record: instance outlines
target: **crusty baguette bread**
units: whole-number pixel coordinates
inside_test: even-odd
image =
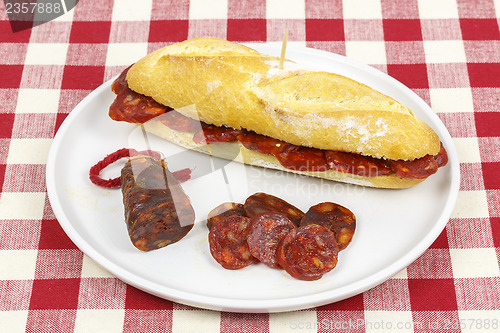
[[[161,104],[172,107],[186,116],[219,126],[225,125],[237,129],[243,128],[297,145],[329,150],[335,150],[394,160],[413,160],[424,156],[437,154],[440,149],[440,139],[429,126],[414,116],[410,110],[393,99],[378,92],[367,86],[345,77],[327,72],[316,72],[302,69],[293,62],[285,61],[284,69],[278,69],[279,58],[265,55],[245,46],[214,38],[198,38],[171,45],[151,53],[132,66],[128,72],[127,79],[130,89],[151,97]],[[384,187],[408,187],[393,184]],[[403,180],[412,183],[419,182],[415,180]],[[341,176],[358,178],[354,176],[342,174]],[[273,155],[264,157],[274,159]]]
[[[214,156],[231,160],[249,165],[263,167],[277,170],[281,170],[293,173],[342,182],[370,187],[399,189],[413,186],[423,181],[425,179],[415,179],[401,178],[393,174],[371,177],[366,177],[330,170],[318,172],[291,170],[283,167],[273,155],[260,153],[255,151],[246,149],[243,145],[238,142],[224,142],[207,145],[201,144],[196,144],[193,140],[193,134],[188,132],[183,132],[174,130],[164,125],[161,121],[162,116],[147,121],[144,125],[145,129],[151,133],[185,148]],[[240,151],[239,155],[235,156],[235,150],[229,145],[237,145]]]

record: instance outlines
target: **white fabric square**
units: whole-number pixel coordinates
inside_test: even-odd
[[[37,250],[0,250],[0,280],[30,280],[34,278],[35,269],[36,265],[37,254]]]
[[[290,0],[286,1],[278,0],[268,0],[266,3],[266,17],[269,19],[305,19],[305,0]]]
[[[174,310],[172,314],[172,332],[186,332],[195,333],[216,332],[220,332],[220,323],[221,319],[220,312],[215,311],[193,310]]]
[[[343,15],[344,19],[382,19],[381,1],[377,0],[366,0],[362,1],[358,0],[343,0],[342,7],[343,5]]]
[[[316,311],[299,311],[295,312],[291,312],[275,313],[269,313],[269,331],[274,333],[297,332],[315,332],[317,327],[317,315]]]
[[[127,66],[135,62],[143,57],[147,54],[147,43],[112,43],[108,44],[106,60],[106,66]]]
[[[453,218],[485,218],[489,217],[487,200],[486,191],[459,191],[456,204],[451,216]]]
[[[60,90],[54,89],[23,89],[19,89],[17,102],[16,109],[16,113],[57,113],[59,104]]]
[[[387,64],[386,51],[384,42],[376,41],[345,41],[346,52],[346,56],[366,64]]]
[[[474,110],[472,92],[470,88],[432,88],[429,90],[431,106],[433,110],[438,113],[454,113],[473,112]]]
[[[450,249],[451,260],[454,278],[473,278],[492,277],[496,277],[500,275],[497,256],[494,248],[474,248],[470,249]]]
[[[76,333],[98,332],[117,333],[121,333],[123,329],[125,309],[78,309],[76,315],[74,331]]]
[[[406,332],[414,332],[414,323],[411,311],[364,311],[364,320],[363,327],[367,333],[372,332],[397,332],[401,333]]]
[[[478,139],[474,137],[475,138],[469,138],[466,137],[462,138],[454,138],[452,139],[456,148],[460,164],[461,163],[479,163],[481,162]]]
[[[52,139],[35,138],[37,139],[11,139],[9,149],[7,160],[7,164],[46,164],[47,160],[47,156],[52,142]]]
[[[408,268],[405,268],[392,277],[392,279],[406,279],[408,278],[407,269]]]
[[[143,0],[139,2],[134,0],[115,0],[114,3],[112,15],[112,21],[146,21],[150,20],[151,16],[152,8],[152,0]]]
[[[423,42],[425,57],[427,63],[466,63],[466,57],[464,45],[463,41],[459,40],[441,40],[437,41],[433,40],[424,40]]]
[[[228,0],[191,0],[189,8],[189,19],[227,19],[228,13]]]
[[[41,192],[3,192],[0,197],[0,219],[43,219],[43,211],[45,203],[45,193]]]
[[[500,310],[458,310],[459,323],[456,324],[461,324],[461,333],[498,333],[500,326]]]
[[[114,276],[96,263],[89,257],[85,255],[83,257],[82,264],[81,277],[84,278],[113,278]]]
[[[0,332],[19,333],[24,333],[25,331],[27,320],[28,314],[28,310],[24,311],[0,311]]]
[[[418,6],[420,19],[441,19],[458,18],[458,12],[456,0],[441,0],[437,1],[433,0],[418,0]]]
[[[68,49],[69,44],[65,43],[30,43],[27,49],[25,63],[27,65],[64,65],[66,61],[66,57]]]

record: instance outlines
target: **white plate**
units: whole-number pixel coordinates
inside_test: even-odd
[[[52,207],[59,222],[67,234],[82,251],[119,279],[152,294],[184,304],[215,310],[245,312],[273,312],[303,309],[338,301],[365,291],[385,281],[403,269],[421,255],[439,235],[450,217],[459,190],[459,162],[450,135],[435,113],[416,95],[402,84],[377,70],[344,57],[318,50],[288,46],[287,58],[314,68],[339,73],[369,85],[405,104],[438,133],[448,153],[450,163],[424,182],[410,189],[400,190],[372,189],[306,177],[299,177],[290,173],[245,166],[235,162],[224,162],[225,166],[209,173],[207,167],[219,161],[202,154],[186,151],[155,137],[148,137],[151,148],[161,150],[168,157],[170,170],[195,166],[194,179],[182,184],[194,206],[198,222],[187,236],[179,242],[159,250],[143,253],[133,248],[127,233],[123,215],[122,196],[120,190],[107,190],[91,184],[88,178],[89,168],[107,154],[123,147],[141,149],[145,147],[142,136],[135,125],[112,121],[106,113],[115,96],[110,90],[111,81],[107,82],[88,95],[68,116],[54,138],[47,164],[47,188]],[[285,272],[257,264],[237,271],[225,270],[215,262],[209,252],[204,218],[210,209],[225,201],[232,200],[243,202],[247,196],[259,190],[276,195],[304,210],[317,203],[325,201],[337,202],[351,209],[357,217],[358,223],[354,239],[347,249],[340,253],[338,266],[318,281],[301,281],[293,279]],[[253,47],[264,53],[279,55],[281,46],[274,44],[252,44]],[[120,165],[108,170],[104,177],[118,176]],[[228,181],[226,185],[221,169],[225,171]]]

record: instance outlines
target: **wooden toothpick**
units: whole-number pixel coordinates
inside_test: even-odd
[[[287,41],[288,29],[286,29],[282,45],[280,61],[279,65],[279,69],[283,69],[284,62],[285,58],[286,49]]]

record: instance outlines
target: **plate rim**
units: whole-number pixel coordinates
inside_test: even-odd
[[[313,48],[289,45],[288,49],[295,52],[312,54],[354,66],[361,70],[377,76],[381,75],[393,85],[411,95],[416,102],[426,111],[426,115],[433,119],[433,124],[439,128],[441,140],[446,142],[450,168],[450,188],[445,205],[431,230],[408,253],[384,268],[352,284],[326,291],[287,298],[262,300],[232,299],[202,295],[187,292],[160,285],[139,276],[132,274],[112,261],[107,259],[83,239],[74,228],[65,214],[55,186],[55,160],[64,135],[73,122],[92,99],[110,87],[115,77],[105,82],[91,92],[75,106],[60,126],[53,139],[49,152],[46,165],[46,181],[48,198],[55,216],[64,231],[80,250],[115,277],[129,284],[150,294],[176,302],[192,306],[219,311],[261,313],[278,312],[300,310],[331,303],[362,293],[384,282],[409,265],[425,252],[436,239],[445,227],[450,218],[458,196],[460,180],[459,159],[450,134],[438,116],[416,93],[399,81],[373,67],[341,55]],[[279,48],[274,43],[241,43],[258,50],[264,48]],[[148,286],[144,287],[145,281]]]

